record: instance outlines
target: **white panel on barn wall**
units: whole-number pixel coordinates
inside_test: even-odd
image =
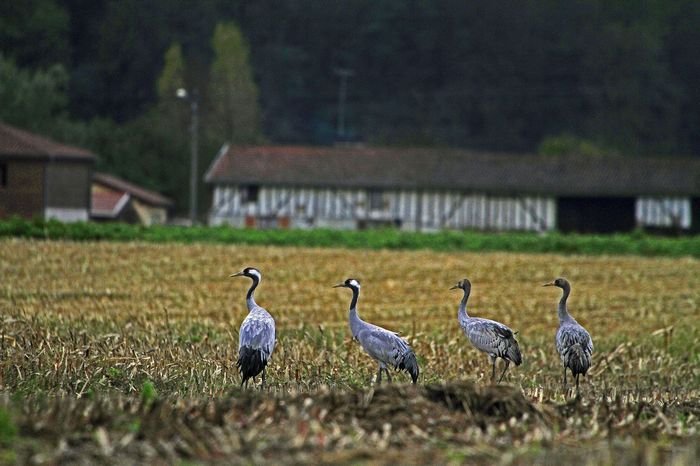
[[[641,225],[665,227],[673,227],[675,222],[682,228],[689,228],[691,224],[691,204],[689,198],[655,198],[645,197],[637,199],[635,207],[637,223]]]
[[[327,189],[323,191],[322,198],[322,211],[318,215],[319,218],[330,218],[330,214],[331,210],[330,205],[330,200],[331,198],[330,191]]]
[[[430,193],[429,198],[430,199],[429,206],[429,219],[428,221],[430,226],[433,227],[438,225],[439,211],[439,203],[438,205],[439,198],[439,194],[434,193]]]
[[[552,230],[556,228],[556,208],[557,208],[555,200],[551,198],[545,198],[548,208],[548,213],[546,225],[546,230]]]
[[[259,188],[258,193],[257,201],[256,203],[257,207],[256,214],[262,216],[267,215],[266,206],[266,202],[268,198],[268,188]]]
[[[400,196],[398,191],[390,191],[387,193],[388,203],[388,209],[387,209],[390,214],[391,218],[396,218],[400,216],[400,209],[399,196]]]
[[[536,217],[537,207],[537,203],[538,199],[529,197],[527,199],[527,230],[536,230],[538,227],[538,222]]]

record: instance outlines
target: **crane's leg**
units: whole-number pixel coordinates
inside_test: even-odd
[[[563,381],[564,388],[568,387],[567,386],[567,377],[566,366],[564,366]]]
[[[510,362],[509,360],[505,359],[504,358],[505,364],[505,366],[499,379],[498,382],[500,384],[509,366]]]
[[[265,388],[266,378],[266,369],[267,368],[263,367],[262,375],[262,379],[261,390]]]
[[[393,382],[392,377],[390,374],[389,370],[385,366],[384,370],[387,376],[388,382],[391,383]]]
[[[378,384],[376,385],[380,385],[381,383],[382,370],[382,366],[380,364],[379,366],[376,383]]]
[[[579,380],[580,374],[576,374],[575,378],[576,386],[576,390],[578,396],[579,390]]]
[[[496,367],[496,358],[489,356],[491,360],[492,364],[492,374],[491,381],[493,382],[495,381]]]

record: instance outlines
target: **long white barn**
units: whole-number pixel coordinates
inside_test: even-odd
[[[411,230],[434,231],[442,229],[515,230],[538,231],[619,231],[640,227],[690,229],[700,190],[700,163],[686,159],[682,160],[572,157],[550,158],[524,154],[490,154],[451,150],[389,149],[359,147],[311,147],[277,146],[235,147],[223,146],[207,173],[205,180],[214,187],[209,223],[262,228],[306,228],[323,227],[348,229],[391,226]]]

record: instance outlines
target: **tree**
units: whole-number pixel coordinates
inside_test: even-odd
[[[184,61],[180,44],[174,43],[166,50],[163,70],[158,78],[157,85],[158,98],[161,103],[172,101],[177,89],[185,87],[184,76]]]
[[[55,0],[25,0],[3,2],[0,15],[0,52],[11,58],[21,67],[35,69],[60,63],[66,66],[70,65],[71,50],[69,33],[70,19],[67,11],[63,6],[59,6]]]
[[[45,70],[41,70],[33,72],[17,67],[13,61],[6,59],[0,54],[0,119],[28,130],[46,133],[50,131],[56,120],[66,118],[66,109],[68,101],[66,90],[68,79],[68,74],[62,65],[54,65]]]
[[[215,57],[212,65],[209,89],[210,112],[208,118],[213,138],[217,138],[222,142],[227,141],[235,143],[253,143],[261,140],[260,121],[260,113],[258,101],[258,91],[249,62],[249,47],[237,25],[233,23],[224,23],[216,26],[212,42]]]

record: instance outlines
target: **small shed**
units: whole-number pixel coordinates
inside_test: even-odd
[[[0,122],[0,218],[7,218],[15,215],[26,218],[57,219],[63,221],[88,221],[90,206],[90,184],[92,168],[95,161],[95,155],[88,150],[63,144]]]
[[[93,175],[91,192],[92,198],[92,206],[90,216],[94,221],[120,221],[130,223],[139,223],[147,226],[157,224],[165,224],[168,220],[168,212],[173,206],[172,200],[156,192],[149,190],[110,174],[97,172]]]

